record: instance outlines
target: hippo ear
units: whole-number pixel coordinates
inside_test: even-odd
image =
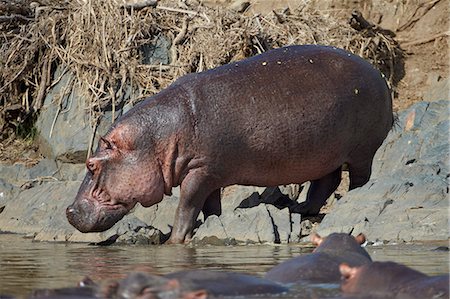
[[[206,290],[202,289],[202,290],[191,291],[184,294],[182,298],[185,299],[206,299],[208,298],[208,294]]]
[[[361,245],[365,243],[366,242],[366,238],[364,234],[363,233],[359,233],[361,234],[358,234],[355,238],[358,243],[359,244]]]
[[[357,271],[357,268],[353,268],[348,265],[349,264],[343,263],[339,265],[339,268],[340,272],[343,279],[349,279],[353,278]]]
[[[168,287],[168,289],[179,289],[180,287],[180,282],[176,279],[172,279],[167,282],[166,287]]]
[[[323,242],[323,238],[318,234],[316,233],[312,233],[310,236],[311,241],[314,245],[318,247]]]

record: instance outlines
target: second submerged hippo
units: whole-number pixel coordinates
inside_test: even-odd
[[[113,226],[138,203],[147,208],[163,200],[163,194],[170,195],[173,187],[180,186],[180,198],[170,238],[170,243],[181,243],[191,238],[195,221],[202,210],[204,217],[221,214],[220,188],[234,184],[264,186],[273,186],[312,181],[306,200],[292,210],[302,214],[316,214],[341,182],[341,166],[348,165],[351,189],[362,186],[369,180],[373,156],[393,125],[392,102],[389,89],[381,73],[362,58],[337,48],[317,45],[302,45],[276,49],[248,59],[199,73],[184,76],[156,95],[140,103],[118,119],[100,140],[96,151],[86,162],[88,171],[74,202],[66,211],[69,222],[82,232],[104,231]]]
[[[430,276],[400,264],[393,262],[375,262],[357,267],[352,267],[346,264],[340,265],[340,270],[343,279],[341,284],[341,288],[344,293],[351,294],[358,296],[376,298],[415,299],[432,298],[436,299],[441,298],[449,298],[449,293],[450,275]]]
[[[247,296],[277,294],[288,292],[287,288],[277,283],[250,275],[229,272],[204,270],[188,270],[169,274],[163,276],[155,275],[143,272],[133,272],[123,279],[114,284],[110,284],[99,293],[101,298],[146,299],[156,298],[177,299],[192,299],[221,298],[227,296]]]
[[[365,249],[360,246],[366,241],[364,234],[360,234],[356,237],[343,233],[333,233],[328,236],[323,238],[316,234],[311,234],[311,240],[314,245],[318,246],[312,253],[299,256],[288,260],[272,268],[266,273],[265,278],[274,281],[282,283],[310,282],[317,283],[336,283],[340,281],[341,275],[339,268],[340,263],[346,263],[353,266],[363,265],[371,262],[371,258]]]

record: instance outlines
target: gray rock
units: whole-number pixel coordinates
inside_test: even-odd
[[[18,189],[0,180],[0,231],[25,234],[39,241],[62,241],[104,243],[115,241],[123,243],[157,244],[161,242],[163,235],[160,231],[144,222],[134,215],[135,212],[145,208],[137,207],[134,212],[129,214],[114,226],[105,232],[84,234],[79,232],[68,223],[65,214],[65,209],[71,204],[81,182],[47,182],[19,192]]]
[[[48,180],[58,180],[55,176],[58,170],[58,166],[55,161],[47,159],[43,159],[37,164],[33,166],[29,167],[24,164],[14,164],[12,165],[0,164],[0,178],[13,185],[20,186],[26,183],[30,183]]]
[[[144,208],[140,206],[136,207],[132,213],[136,217],[150,226],[158,228],[163,234],[169,234],[171,231],[175,216],[175,212],[178,205],[179,195],[179,188],[173,190],[173,195],[169,197],[170,196],[165,196],[163,200],[159,203],[153,206],[148,208]]]
[[[450,98],[450,93],[449,78],[444,78],[439,75],[436,73],[431,73],[433,74],[429,74],[427,81],[428,89],[424,92],[423,96],[423,100],[426,101],[432,101],[448,99]]]
[[[12,165],[0,164],[0,179],[13,185],[25,188],[29,188],[37,184],[48,181],[82,181],[85,175],[86,169],[85,164],[77,164],[57,162],[50,159],[41,159],[39,163],[31,167],[28,167],[23,164],[14,164]]]
[[[54,174],[59,180],[66,181],[80,181],[80,182],[84,179],[86,172],[86,166],[83,162],[83,164],[63,163],[59,161],[57,163],[58,167],[58,171]]]
[[[65,209],[67,205],[72,199],[66,194],[74,194],[80,183],[68,182],[52,182],[39,185],[21,192],[13,199],[8,201],[3,211],[0,215],[0,230],[2,231],[26,234],[38,234],[42,231],[50,231],[54,232],[54,236],[53,240],[64,240],[64,237],[55,237],[58,235],[65,236],[74,230],[65,219]]]
[[[63,75],[58,83],[48,92],[36,123],[38,134],[37,138],[40,152],[48,158],[55,159],[59,159],[63,161],[80,162],[86,158],[90,137],[93,133],[89,122],[89,116],[86,112],[87,107],[78,89],[74,87],[70,87],[73,76],[69,71]],[[61,75],[61,71],[58,69],[55,74],[55,78]],[[68,88],[68,94],[64,94]]]
[[[448,135],[450,131],[449,108],[449,101],[439,101],[430,103],[424,102],[418,103],[403,112],[399,117],[398,125],[389,135],[378,151],[374,159],[373,174],[370,181],[362,187],[351,191],[338,201],[331,213],[325,216],[318,228],[320,234],[326,235],[332,232],[348,232],[352,230],[365,233],[369,240],[377,241],[447,240],[449,236],[449,221],[448,217],[450,162]]]
[[[8,202],[14,199],[19,190],[18,188],[10,184],[2,179],[0,179],[0,214],[2,213],[5,207]],[[0,217],[2,217],[1,214]]]
[[[220,217],[216,216],[212,216],[208,217],[195,233],[194,238],[199,241],[208,238],[215,237],[219,239],[226,240],[234,239],[241,242],[256,243],[281,243],[298,242],[300,231],[300,214],[291,214],[287,207],[281,210],[269,204],[261,204],[248,208],[237,208],[232,210],[226,209]]]
[[[83,163],[87,156],[91,140],[93,140],[93,149],[100,135],[105,134],[115,119],[127,111],[133,106],[130,102],[135,92],[129,86],[124,88],[124,92],[116,97],[116,106],[113,111],[111,106],[102,107],[103,114],[98,126],[94,132],[95,120],[89,117],[89,103],[85,102],[86,97],[78,86],[73,84],[74,76],[71,72],[63,73],[62,67],[58,67],[55,72],[54,78],[60,77],[59,81],[47,94],[36,123],[38,131],[37,140],[40,152],[47,158],[72,163]],[[139,48],[143,64],[170,64],[170,50],[171,42],[165,37],[161,35],[152,43],[143,45]]]
[[[371,241],[384,241],[445,239],[449,237],[448,208],[449,178],[450,174],[448,134],[450,125],[448,100],[429,103],[418,103],[400,115],[398,125],[389,135],[375,157],[372,177],[368,184],[352,191],[338,201],[332,211],[323,220],[317,231],[324,235],[337,231],[364,232]],[[65,209],[73,201],[85,172],[85,164],[62,163],[53,159],[45,159],[31,168],[21,164],[11,165],[0,164],[0,230],[25,234],[38,240],[53,241],[89,242],[106,245],[114,243],[157,244],[166,238],[171,229],[179,197],[179,188],[173,189],[173,196],[166,197],[158,204],[149,208],[138,206],[107,232],[83,234],[75,230],[66,220]],[[230,186],[222,190],[222,201],[223,213],[220,217],[212,216],[205,220],[197,229],[194,236],[200,242],[204,240],[218,244],[234,244],[238,242],[261,243],[285,243],[296,242],[314,229],[314,223],[300,219],[300,215],[289,213],[288,204],[291,200],[303,201],[306,195],[308,183],[301,186],[293,185],[268,188],[241,186]]]
[[[143,45],[139,48],[141,56],[141,60],[143,64],[170,64],[170,55],[171,41],[164,36],[160,34],[154,43],[146,44]]]
[[[259,205],[255,207],[247,209],[237,209],[229,213],[225,213],[220,216],[221,217],[213,216],[208,217],[203,225],[199,227],[195,234],[195,238],[202,239],[205,237],[215,236],[220,239],[228,239],[233,238],[239,241],[255,243],[275,242],[276,238],[271,218],[265,205]]]
[[[73,75],[69,72],[62,74],[59,67],[55,73],[55,77],[61,76],[60,80],[47,94],[36,123],[36,127],[38,131],[37,141],[39,145],[40,152],[46,157],[55,160],[72,163],[83,163],[86,159],[91,139],[94,134],[94,145],[98,140],[99,136],[106,133],[113,121],[113,114],[110,107],[105,107],[103,115],[98,126],[94,133],[94,120],[89,117],[88,105],[85,101],[85,98],[77,86],[72,86]],[[122,107],[130,96],[131,92],[129,90],[123,94],[122,99],[118,99],[119,103],[115,109],[114,118],[116,118],[122,114]]]

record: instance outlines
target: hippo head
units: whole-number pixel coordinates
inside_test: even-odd
[[[366,294],[371,293],[376,293],[379,295],[387,295],[392,296],[392,291],[396,289],[400,289],[402,285],[410,283],[412,281],[416,281],[417,283],[422,279],[427,277],[427,275],[403,265],[392,262],[374,262],[359,266],[353,267],[345,263],[340,264],[339,269],[341,276],[341,290],[345,293],[362,293]],[[411,298],[410,296],[400,297],[398,298]],[[414,297],[415,298],[423,298],[423,296]],[[384,294],[381,292],[387,292]]]
[[[121,298],[151,299],[155,298],[182,299],[204,299],[208,298],[208,294],[206,290],[194,284],[187,282],[182,282],[177,279],[171,279],[161,276],[138,272],[133,272],[119,282],[116,291],[116,297]]]
[[[361,233],[355,237],[349,234],[343,233],[332,233],[326,237],[322,237],[316,233],[312,233],[311,236],[311,241],[316,247],[313,252],[323,252],[337,256],[348,256],[353,255],[361,256],[363,260],[368,259],[366,260],[371,261],[370,256],[365,249],[361,247],[366,241],[365,234]]]
[[[160,165],[150,144],[143,144],[142,137],[142,130],[138,127],[120,123],[113,126],[107,134],[99,140],[97,150],[86,162],[88,172],[83,181],[73,204],[67,208],[66,213],[69,222],[81,232],[95,232],[107,230],[128,213],[138,202],[147,207],[162,201],[164,190],[164,182]]]

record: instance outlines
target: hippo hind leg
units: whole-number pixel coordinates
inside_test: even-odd
[[[373,157],[371,157],[371,158],[361,162],[355,163],[348,163],[349,177],[350,181],[349,190],[351,190],[362,186],[367,183],[369,179],[371,174],[372,162]]]
[[[221,214],[221,190],[219,189],[215,189],[207,198],[203,206],[202,211],[205,219],[211,215],[215,215],[220,216]]]
[[[341,181],[341,167],[327,175],[317,180],[311,181],[311,185],[308,191],[306,201],[300,203],[296,205],[291,208],[291,212],[298,213],[305,215],[317,215],[322,207],[326,202],[330,195],[336,190],[339,185]]]

